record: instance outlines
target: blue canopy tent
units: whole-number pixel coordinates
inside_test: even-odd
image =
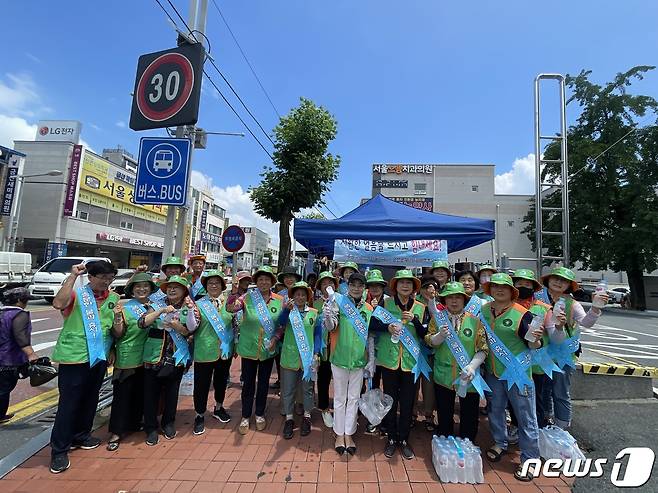
[[[422,211],[391,200],[379,194],[360,206],[341,217],[333,220],[294,219],[294,238],[316,256],[333,256],[334,241],[338,239],[358,239],[374,241],[447,240],[448,252],[454,252],[478,245],[495,238],[494,220],[479,219]]]

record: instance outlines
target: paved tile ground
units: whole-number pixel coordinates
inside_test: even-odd
[[[290,441],[282,439],[283,417],[279,415],[279,397],[271,393],[268,403],[268,426],[263,432],[256,432],[253,423],[248,434],[242,437],[237,431],[240,413],[240,388],[235,384],[228,389],[226,403],[233,420],[225,425],[207,416],[205,434],[196,437],[191,431],[194,414],[191,396],[181,396],[177,421],[178,436],[169,442],[162,437],[156,447],[145,446],[143,433],[136,433],[124,440],[116,452],[107,452],[104,444],[93,451],[76,450],[70,453],[71,469],[56,476],[49,472],[50,449],[46,447],[0,482],[0,490],[4,493],[17,492],[129,492],[318,493],[566,493],[571,491],[566,478],[540,478],[529,484],[517,482],[512,476],[519,458],[515,447],[501,462],[492,465],[485,461],[484,470],[485,483],[478,485],[442,484],[435,473],[431,460],[431,435],[418,425],[413,429],[410,441],[416,453],[415,460],[405,461],[398,455],[389,460],[383,454],[385,438],[362,434],[366,424],[362,417],[355,440],[358,450],[354,457],[338,456],[333,449],[335,439],[332,431],[324,427],[319,413],[314,413],[312,434],[300,438],[298,428]],[[492,444],[486,418],[481,418],[478,443],[484,449]],[[104,426],[94,434],[106,440],[109,436]],[[232,380],[237,383],[239,364],[234,362]]]

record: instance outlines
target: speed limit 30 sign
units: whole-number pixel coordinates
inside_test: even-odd
[[[130,122],[130,128],[134,130],[142,130],[183,125],[191,125],[197,123],[203,62],[205,54],[203,46],[199,43],[183,45],[177,48],[140,56],[138,63]]]

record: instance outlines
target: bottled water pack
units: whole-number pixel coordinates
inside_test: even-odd
[[[551,426],[539,429],[539,448],[541,457],[545,459],[578,459],[585,460],[585,456],[579,448],[574,438],[567,431],[555,426]]]
[[[434,436],[432,443],[432,458],[435,470],[441,481],[445,483],[468,483],[472,484],[483,483],[484,479],[483,474],[483,469],[480,448],[476,446],[468,439],[464,439],[451,436],[447,437],[441,436]]]

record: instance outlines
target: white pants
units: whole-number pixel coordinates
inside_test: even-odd
[[[345,435],[352,435],[357,431],[358,406],[363,380],[363,369],[346,370],[331,364],[334,389],[334,431],[338,436]]]

